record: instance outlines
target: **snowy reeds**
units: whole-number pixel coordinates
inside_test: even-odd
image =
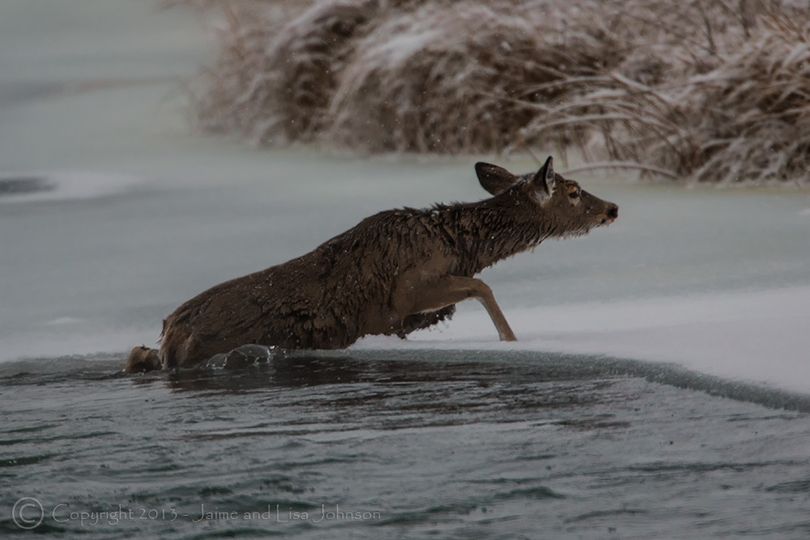
[[[240,133],[262,144],[317,141],[365,152],[466,153],[520,151],[533,146],[580,146],[591,159],[635,166],[667,176],[717,182],[807,180],[810,145],[810,10],[805,3],[786,0],[693,0],[677,3],[661,0],[534,0],[448,1],[331,0],[309,3],[258,1],[225,8],[220,59],[205,76],[206,88],[196,107],[204,128]]]

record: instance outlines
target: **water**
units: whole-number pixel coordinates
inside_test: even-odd
[[[805,190],[717,190],[631,182],[619,177],[582,179],[589,190],[622,206],[618,223],[581,240],[549,243],[483,273],[521,341],[503,345],[478,305],[463,305],[449,326],[400,339],[368,338],[346,352],[283,356],[261,367],[128,377],[119,373],[129,346],[156,341],[162,318],[181,302],[215,283],[295,257],[379,209],[483,197],[471,171],[478,156],[453,159],[359,158],[304,148],[259,151],[226,138],[202,136],[190,129],[184,83],[211,54],[210,43],[193,14],[156,10],[148,2],[99,0],[5,0],[0,8],[0,277],[0,529],[5,537],[20,533],[9,512],[20,497],[37,497],[45,517],[37,531],[59,536],[195,538],[228,534],[312,538],[489,537],[493,538],[808,537],[810,351],[810,194]],[[318,519],[336,506],[364,519]],[[531,169],[532,161],[517,159],[507,164],[517,172]],[[250,520],[229,513],[256,512]]]
[[[496,359],[485,353],[432,352],[398,354],[389,352],[301,355],[277,359],[269,367],[227,372],[198,372],[133,378],[115,374],[118,359],[92,358],[5,365],[0,373],[7,419],[3,426],[3,475],[15,488],[2,494],[0,505],[12,505],[18,493],[39,498],[46,511],[45,531],[65,536],[199,538],[223,534],[307,538],[485,537],[490,538],[668,538],[753,535],[769,538],[803,538],[810,529],[805,510],[810,491],[807,414],[781,410],[673,385],[684,374],[651,371],[642,365],[557,355],[510,355]],[[70,512],[124,512],[116,517],[72,518]],[[329,512],[340,510],[367,516],[364,520],[324,516],[322,506]],[[15,528],[4,515],[2,531],[12,533]],[[808,399],[788,403],[808,411]],[[723,392],[719,382],[710,391]],[[653,382],[661,376],[671,384]]]

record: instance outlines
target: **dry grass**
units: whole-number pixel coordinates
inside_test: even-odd
[[[626,77],[619,71],[611,71],[588,89],[548,110],[523,129],[525,138],[542,140],[543,134],[572,126],[589,128],[596,142],[593,146],[612,159],[654,165],[677,177],[689,177],[698,181],[727,182],[807,181],[810,168],[810,24],[772,13],[761,19],[758,29],[722,54],[709,54],[701,61],[704,69],[697,73],[682,69],[680,76],[648,84]]]
[[[455,153],[502,150],[515,143],[516,133],[537,115],[537,104],[549,102],[569,92],[562,80],[591,77],[617,62],[611,52],[620,45],[611,34],[591,27],[588,32],[571,32],[550,39],[559,18],[538,21],[531,18],[538,10],[516,11],[510,3],[457,2],[451,7],[429,3],[409,12],[386,17],[370,32],[356,43],[355,51],[343,72],[329,111],[329,139],[347,146],[374,151],[401,151]],[[554,142],[571,143],[579,134],[570,129]]]
[[[778,0],[691,0],[679,3],[662,0],[493,0],[487,1],[332,0],[313,4],[257,0],[226,5],[220,61],[206,75],[206,91],[196,107],[204,128],[240,133],[260,143],[281,144],[296,141],[317,141],[367,152],[392,151],[458,153],[522,150],[533,145],[580,146],[590,158],[637,165],[667,176],[717,182],[807,180],[810,125],[810,11],[804,1]]]

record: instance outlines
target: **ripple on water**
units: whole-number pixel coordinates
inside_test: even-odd
[[[0,468],[15,467],[19,467],[41,463],[49,460],[58,454],[40,454],[42,455],[22,456],[0,459]]]
[[[767,487],[766,491],[772,492],[793,493],[810,493],[810,479],[804,479],[802,480],[790,481],[777,484]]]

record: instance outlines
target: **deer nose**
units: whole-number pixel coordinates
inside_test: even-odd
[[[618,216],[618,206],[614,204],[610,204],[607,209],[606,213],[609,219],[616,219]]]

